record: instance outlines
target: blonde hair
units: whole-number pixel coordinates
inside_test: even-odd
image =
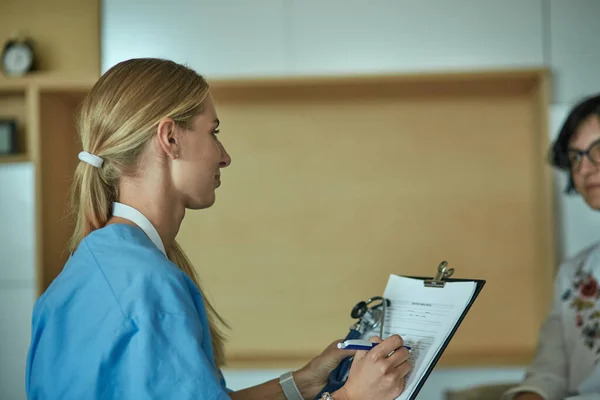
[[[205,80],[193,70],[169,60],[145,58],[124,61],[109,69],[96,83],[82,104],[77,120],[77,126],[83,149],[102,158],[104,162],[101,168],[96,168],[87,163],[80,162],[75,172],[71,190],[71,209],[74,214],[75,226],[69,245],[69,251],[73,252],[84,237],[94,230],[103,227],[111,216],[112,203],[119,199],[118,187],[121,176],[136,176],[140,156],[155,133],[160,119],[168,115],[180,126],[189,127],[193,118],[203,112],[203,101],[208,96],[209,87]],[[221,326],[228,327],[203,293],[208,316],[216,364],[218,368],[224,365],[224,336]],[[167,250],[167,257],[190,277],[202,293],[199,279],[190,261],[178,243],[174,242]]]

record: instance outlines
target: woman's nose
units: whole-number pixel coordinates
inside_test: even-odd
[[[221,145],[221,159],[220,166],[221,168],[225,168],[229,166],[231,163],[231,157],[222,144]]]

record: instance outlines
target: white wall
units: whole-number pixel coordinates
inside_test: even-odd
[[[34,198],[33,167],[31,163],[9,165],[0,164],[0,400],[24,399],[24,384],[25,359],[29,343],[31,314],[35,292],[34,267],[35,244],[34,237]]]
[[[246,76],[293,75],[448,70],[550,65],[556,73],[554,102],[570,102],[600,85],[600,76],[593,67],[600,59],[595,37],[599,29],[595,19],[600,15],[600,3],[596,0],[420,0],[325,1],[319,0],[255,0],[251,2],[240,0],[207,0],[199,1],[175,0],[165,3],[158,0],[104,0],[102,30],[102,71],[124,59],[142,56],[166,57],[190,65],[209,78]]]
[[[495,68],[530,66],[550,66],[555,73],[553,103],[551,107],[551,137],[573,101],[600,89],[600,75],[596,72],[600,61],[600,47],[596,44],[600,33],[600,0],[389,0],[170,0],[103,0],[102,37],[102,71],[124,59],[143,56],[165,57],[188,64],[209,78],[285,75],[343,74]],[[33,228],[30,222],[33,211],[32,176],[27,165],[0,168],[0,238],[9,237],[9,241],[0,241],[0,256],[10,255],[11,262],[0,262],[0,399],[23,399],[23,366],[26,348],[23,338],[29,336],[29,316],[31,309],[32,282],[27,273],[34,265],[31,256],[21,249],[17,254],[15,243],[25,243],[33,255]],[[558,220],[564,221],[559,251],[569,256],[590,242],[600,239],[600,215],[591,213],[578,198],[560,195]],[[494,382],[519,379],[522,367],[504,369],[451,370],[439,368],[431,377],[419,398],[434,400],[440,399],[441,388],[466,386],[480,382]],[[232,388],[240,388],[277,376],[281,370],[247,371],[226,370],[226,375]],[[25,215],[26,222],[16,234],[13,219],[16,214]],[[26,274],[18,282],[6,277],[15,271]],[[565,177],[557,176],[561,188]]]
[[[102,41],[102,71],[126,58],[149,55],[169,58],[188,64],[210,78],[231,76],[332,74],[385,71],[410,71],[540,65],[544,62],[542,0],[462,0],[458,1],[436,0],[417,1],[411,0],[343,0],[334,1],[308,0],[202,1],[172,0],[168,4],[153,0],[151,7],[146,0],[105,0]]]
[[[548,26],[548,59],[555,74],[555,102],[562,103],[571,103],[578,100],[581,96],[600,90],[600,74],[597,67],[600,63],[600,47],[597,41],[600,30],[600,25],[597,20],[600,16],[600,0],[550,0]]]

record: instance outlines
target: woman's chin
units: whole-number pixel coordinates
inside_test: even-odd
[[[186,207],[186,208],[192,210],[196,210],[205,209],[210,207],[215,204],[216,196],[214,191],[209,195],[192,199],[191,198]]]
[[[584,199],[588,206],[594,210],[599,211],[600,211],[600,191],[595,191],[595,193],[587,193]]]

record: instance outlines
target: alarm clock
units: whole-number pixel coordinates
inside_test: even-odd
[[[2,70],[5,76],[10,77],[21,77],[34,69],[35,61],[35,54],[33,42],[29,39],[25,38],[19,38],[13,35],[5,44],[2,50],[1,61]]]
[[[17,148],[17,124],[16,120],[12,119],[0,119],[0,155],[16,154],[18,149]]]

